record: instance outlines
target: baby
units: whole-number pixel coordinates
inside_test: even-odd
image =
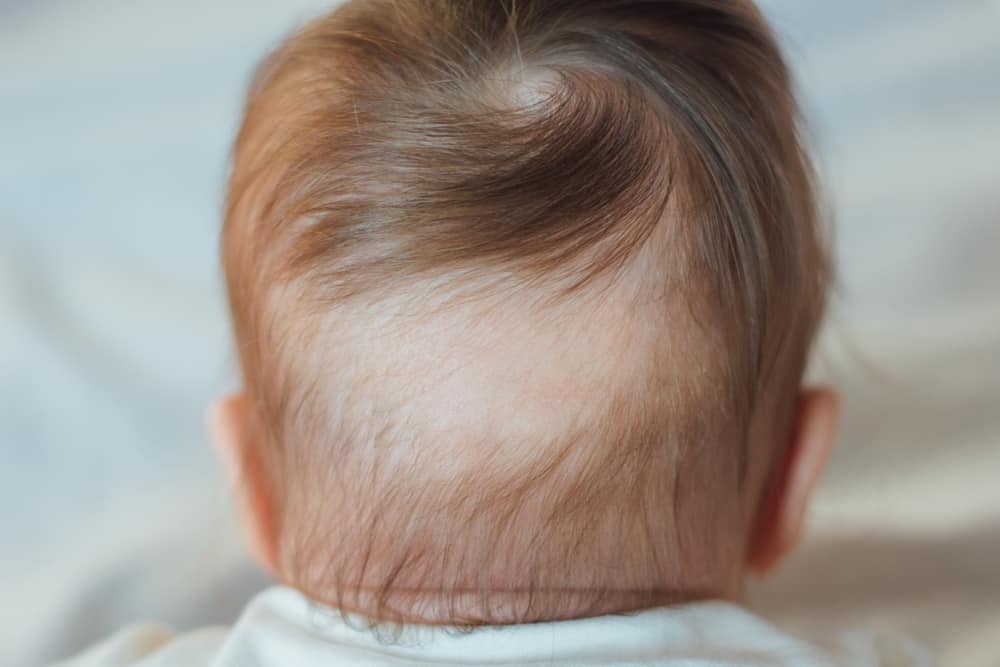
[[[473,664],[786,665],[873,664],[872,645],[819,649],[783,634],[737,606],[748,571],[767,572],[798,542],[807,503],[832,442],[837,418],[837,397],[827,389],[801,389],[802,373],[823,308],[830,271],[817,214],[810,163],[799,142],[797,108],[776,41],[754,5],[740,0],[352,0],[294,35],[263,63],[252,87],[236,145],[223,236],[223,259],[245,389],[213,410],[213,435],[237,482],[241,520],[256,559],[284,585],[259,595],[234,627],[175,637],[158,626],[133,626],[66,665],[212,666]]]

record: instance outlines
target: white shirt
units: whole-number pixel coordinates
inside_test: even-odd
[[[298,667],[354,665],[368,667],[416,665],[584,665],[702,667],[811,667],[929,665],[933,662],[905,642],[889,645],[866,635],[845,633],[824,649],[789,636],[734,604],[712,601],[576,620],[480,628],[464,632],[453,628],[405,625],[393,639],[366,628],[360,616],[341,617],[339,613],[315,604],[292,589],[276,587],[256,596],[232,628],[214,628],[178,635],[155,623],[130,626],[75,658],[61,663],[57,667]]]

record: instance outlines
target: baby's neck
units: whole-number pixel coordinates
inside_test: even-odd
[[[307,593],[319,602],[352,614],[382,622],[442,626],[465,626],[506,625],[566,620],[614,614],[625,614],[655,607],[682,604],[711,599],[733,599],[737,597],[724,590],[650,589],[641,590],[522,590],[472,591],[395,590],[386,592],[364,591],[347,596],[329,595],[320,597]]]
[[[287,583],[326,606],[379,621],[437,625],[503,625],[564,620],[633,612],[645,609],[709,599],[738,600],[742,595],[744,571],[741,529],[720,519],[691,527],[670,525],[671,517],[648,516],[656,511],[647,509],[629,514],[616,506],[590,506],[582,501],[555,520],[543,521],[554,512],[537,499],[537,507],[523,500],[513,518],[502,513],[505,499],[499,490],[480,494],[497,505],[480,511],[467,521],[442,513],[438,521],[425,510],[412,520],[410,511],[380,512],[378,522],[369,521],[369,512],[345,513],[329,532],[316,530],[312,534],[326,539],[284,541],[278,570]],[[352,500],[330,499],[329,505],[347,507]],[[644,507],[659,507],[656,502],[647,502]]]

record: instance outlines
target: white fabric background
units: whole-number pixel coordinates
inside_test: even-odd
[[[0,0],[0,592],[0,665],[33,665],[76,649],[131,619],[156,618],[181,628],[228,620],[261,581],[238,550],[226,495],[203,433],[202,414],[211,397],[234,382],[216,244],[228,147],[237,122],[242,94],[254,62],[281,34],[328,4],[317,0],[243,3],[236,0]],[[836,223],[842,287],[821,347],[816,374],[836,380],[846,392],[846,425],[812,517],[808,544],[776,579],[752,588],[751,603],[786,625],[807,630],[845,624],[908,632],[931,645],[948,665],[1000,665],[1000,29],[1000,4],[985,0],[770,0],[765,3],[799,74]]]

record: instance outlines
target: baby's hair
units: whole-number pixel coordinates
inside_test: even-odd
[[[440,594],[457,624],[559,617],[562,603],[600,610],[612,581],[640,601],[664,599],[664,591],[709,584],[716,557],[703,553],[721,533],[738,533],[719,553],[739,548],[738,509],[723,487],[744,485],[752,458],[775,460],[775,451],[749,451],[747,432],[766,388],[775,387],[774,412],[786,420],[823,307],[829,272],[817,211],[811,167],[798,138],[798,113],[787,70],[773,36],[753,3],[736,0],[353,0],[294,34],[262,64],[253,83],[236,145],[223,236],[223,258],[240,358],[275,507],[282,575],[310,596],[346,608],[366,608],[390,620],[412,612],[429,590]],[[509,413],[479,431],[429,435],[414,404],[431,390],[390,363],[367,364],[433,335],[416,323],[435,318],[464,341],[492,335],[491,322],[520,321],[520,311],[538,314],[531,322],[563,331],[567,349],[592,337],[606,354],[581,367],[581,385],[593,390],[561,431],[531,442]],[[492,613],[491,599],[506,590],[528,595],[516,612]],[[656,586],[610,572],[626,565],[662,574]],[[424,360],[432,368],[449,366],[447,348]],[[633,554],[641,533],[650,547]],[[588,318],[613,331],[587,329]]]

